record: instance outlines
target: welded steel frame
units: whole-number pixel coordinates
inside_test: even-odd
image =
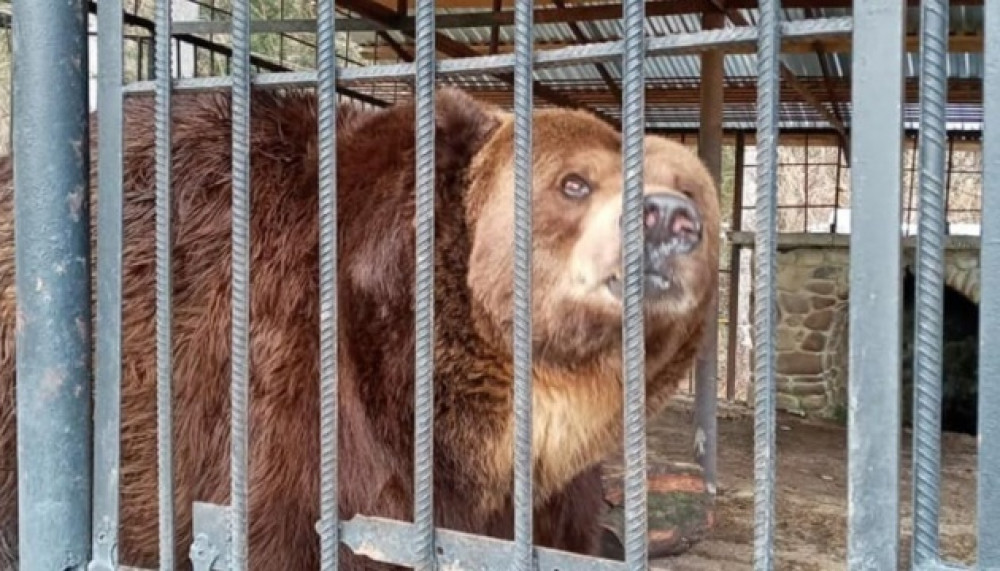
[[[18,311],[51,319],[29,319],[17,332],[21,555],[24,568],[116,569],[120,447],[122,98],[139,91],[156,93],[157,433],[159,435],[161,568],[172,568],[173,529],[170,424],[170,96],[179,90],[231,89],[233,107],[232,505],[196,504],[191,559],[198,569],[245,569],[247,556],[247,422],[249,392],[249,95],[251,88],[315,87],[319,93],[321,505],[317,531],[321,538],[322,570],[337,569],[338,545],[365,550],[379,560],[424,569],[450,565],[508,569],[648,569],[643,324],[641,314],[641,182],[645,125],[644,61],[649,55],[695,53],[709,48],[756,47],[759,69],[757,145],[759,156],[754,288],[756,305],[755,569],[775,569],[775,444],[776,192],[780,45],[785,38],[850,37],[861,55],[853,59],[855,127],[850,134],[855,226],[851,249],[850,378],[849,392],[849,569],[894,569],[898,563],[899,453],[900,227],[905,0],[855,0],[853,18],[782,22],[779,0],[760,0],[761,25],[646,38],[643,0],[624,0],[625,39],[532,53],[532,11],[518,5],[515,11],[516,53],[436,61],[434,0],[418,0],[415,29],[417,52],[413,63],[337,69],[333,55],[337,21],[333,0],[319,0],[318,71],[309,73],[251,73],[249,2],[234,2],[232,76],[171,81],[169,2],[160,2],[156,13],[156,81],[122,85],[121,0],[101,2],[99,9],[101,52],[95,437],[101,445],[94,451],[84,401],[61,391],[45,415],[34,414],[48,366],[73,363],[66,389],[89,392],[89,363],[82,341],[63,335],[89,316],[88,217],[64,207],[72,192],[87,192],[87,153],[80,157],[73,146],[88,137],[83,69],[62,73],[69,89],[51,89],[51,74],[68,61],[86,61],[84,2],[15,1],[15,190],[17,216]],[[624,312],[625,561],[589,558],[531,545],[531,69],[581,63],[622,62]],[[436,79],[444,74],[513,72],[515,80],[515,537],[511,542],[439,529],[432,524],[434,105]],[[415,79],[417,178],[415,482],[414,523],[359,516],[345,522],[337,514],[336,84],[384,79]],[[941,307],[930,292],[940,280],[944,67],[940,63],[947,45],[940,0],[924,0],[918,346],[915,569],[962,569],[941,559],[936,542],[940,436],[932,418],[939,405],[933,378],[940,341],[935,336]],[[979,569],[1000,569],[1000,353],[989,351],[986,340],[1000,337],[1000,134],[988,127],[984,136],[980,418]],[[1000,125],[1000,2],[987,3],[985,104],[989,125]],[[68,256],[73,272],[57,272],[51,262]],[[33,49],[37,42],[57,49]]]

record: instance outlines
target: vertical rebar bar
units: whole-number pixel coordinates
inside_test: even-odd
[[[174,539],[175,529],[173,499],[172,376],[172,251],[171,204],[172,200],[171,105],[171,0],[157,0],[155,16],[154,69],[155,73],[155,110],[156,204],[155,208],[156,228],[156,277],[157,399],[158,487],[160,570],[167,571],[174,569]]]
[[[532,413],[532,245],[533,135],[532,131],[533,91],[532,79],[533,61],[533,5],[528,2],[515,3],[515,47],[514,94],[515,132],[514,138],[515,160],[515,206],[514,329],[513,341],[515,442],[514,460],[515,472],[515,568],[521,571],[532,571],[534,567],[533,556]]]
[[[643,204],[645,101],[645,8],[643,0],[623,0],[624,35],[622,103],[622,162],[624,182],[622,224],[622,255],[624,271],[622,336],[623,340],[625,477],[624,482],[624,505],[625,562],[628,569],[644,569],[648,566],[647,517],[647,487],[645,413],[646,405],[645,382],[645,360],[643,259],[644,239],[642,216]]]
[[[851,168],[850,307],[848,445],[848,569],[896,569],[898,565],[898,522],[900,465],[901,269],[902,184],[905,4],[904,0],[855,0],[853,25],[852,100],[855,129],[852,133]]]
[[[334,0],[319,0],[317,8],[318,126],[319,147],[318,170],[320,285],[320,376],[321,422],[321,493],[320,508],[321,570],[334,571],[338,568],[339,537],[338,453],[339,422],[338,399],[339,385],[337,355],[338,323],[337,258],[336,111],[337,104],[336,83],[336,37]]]
[[[993,1],[984,4],[985,17],[983,106],[984,112],[982,220],[979,342],[978,461],[979,465],[977,517],[978,521],[978,566],[982,569],[1000,569],[1000,354],[993,345],[1000,336],[1000,3]]]
[[[105,0],[97,6],[98,22],[99,61],[98,84],[98,205],[96,326],[94,422],[95,426],[93,510],[92,571],[112,571],[116,566],[114,549],[118,542],[120,470],[122,298],[123,220],[123,163],[123,5],[122,0]]]
[[[778,125],[780,90],[779,58],[780,44],[780,2],[776,0],[761,0],[760,5],[760,31],[757,56],[758,66],[758,123],[756,140],[758,161],[756,210],[757,228],[755,235],[755,313],[754,317],[755,337],[754,416],[755,477],[755,570],[769,570],[774,569],[776,448],[775,424],[776,406],[775,366],[776,362],[776,309],[775,299],[777,268],[777,167]]]
[[[249,339],[250,302],[249,298],[250,274],[250,108],[251,80],[250,57],[250,0],[237,0],[233,3],[232,26],[232,149],[232,289],[231,468],[231,565],[234,570],[247,570],[248,548],[248,474],[249,372],[250,368]]]
[[[16,400],[19,551],[20,569],[82,569],[90,558],[92,458],[90,354],[91,320],[89,179],[88,68],[87,7],[83,0],[71,0],[58,3],[16,0],[13,4],[13,103],[14,245],[15,252],[17,316],[16,339]]]
[[[434,238],[435,166],[435,87],[436,63],[435,50],[435,0],[416,0],[416,80],[415,84],[416,126],[416,221],[415,334],[414,523],[417,531],[415,548],[418,554],[418,569],[431,569],[435,568],[433,500],[434,352],[434,274],[435,242]]]
[[[949,9],[947,0],[923,0],[921,15],[920,66],[920,119],[919,156],[920,165],[919,222],[916,263],[916,310],[914,328],[914,366],[913,509],[914,525],[912,551],[914,566],[933,562],[938,556],[941,405],[941,382],[942,369],[945,203],[945,110],[947,83],[947,48]]]

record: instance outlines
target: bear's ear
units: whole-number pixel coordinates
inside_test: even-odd
[[[489,139],[501,124],[499,109],[477,100],[462,90],[450,87],[442,87],[437,90],[435,114],[436,118],[436,145],[438,149],[438,161],[443,163],[437,168],[464,167]]]

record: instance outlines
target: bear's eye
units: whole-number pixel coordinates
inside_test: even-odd
[[[564,194],[572,198],[582,198],[590,194],[591,190],[590,184],[581,176],[577,174],[570,174],[563,178],[561,186]]]

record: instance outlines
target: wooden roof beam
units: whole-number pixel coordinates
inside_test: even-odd
[[[231,58],[233,54],[232,48],[195,35],[185,34],[174,34],[174,38],[195,47],[207,50],[211,53]],[[389,103],[338,83],[335,86],[335,91],[340,94],[379,107],[386,107]],[[152,20],[124,11],[123,16],[123,23],[128,26],[144,28],[151,36],[155,34],[155,24]],[[285,72],[292,70],[276,62],[251,54],[249,58],[251,65],[270,72]],[[89,0],[88,5],[89,14],[97,14],[97,4],[95,0]]]
[[[844,122],[837,116],[832,113],[816,95],[802,83],[791,69],[784,63],[779,61],[781,78],[802,95],[803,99],[816,109],[839,135],[846,155],[850,156],[849,138]],[[735,26],[749,26],[750,24],[738,10],[729,9],[729,4],[721,0],[712,0],[713,5],[726,15]]]
[[[650,110],[657,106],[665,107],[676,106],[696,109],[700,104],[700,90],[698,78],[690,78],[689,85],[677,86],[658,84],[655,79],[647,85],[645,97]],[[578,101],[593,107],[614,107],[618,104],[600,81],[591,81],[582,86],[566,83],[564,88],[556,91],[570,91]],[[982,104],[982,81],[974,78],[953,78],[948,81],[948,104]],[[724,86],[724,98],[727,105],[755,105],[757,101],[757,89],[753,78],[741,78],[735,81],[727,77]],[[479,97],[507,105],[512,99],[512,90],[493,87],[465,86],[465,89]],[[832,97],[820,99],[826,103],[850,101],[851,89],[850,78],[831,78]],[[781,102],[786,103],[808,103],[800,92],[787,83],[781,86]],[[906,80],[906,102],[918,103],[919,78],[913,77]],[[815,93],[824,86],[822,78],[799,77],[799,81],[806,85],[806,90]],[[450,83],[457,78],[448,78]]]
[[[819,42],[814,43],[816,57],[820,66],[822,75],[829,99],[831,103],[831,109],[837,119],[841,124],[845,124],[833,93],[831,81],[831,75],[826,57],[826,54]],[[849,138],[846,133],[838,131],[838,139],[845,158],[845,163],[850,166]],[[815,9],[807,9],[806,12],[807,17],[816,17]]]
[[[611,76],[605,64],[600,62],[594,64],[596,70],[609,89],[615,96],[620,103],[623,95],[615,80]],[[571,31],[580,43],[588,43],[590,39],[583,31],[578,22],[569,22],[568,25]],[[559,9],[566,9],[567,7],[564,0],[552,0]],[[592,38],[593,40],[600,41],[600,38]]]
[[[414,61],[413,53],[398,42],[390,35],[388,31],[378,31],[376,33],[379,37],[401,61],[412,62]]]
[[[813,53],[819,48],[826,54],[851,53],[851,38],[840,38],[836,39],[812,40],[782,40],[782,54],[802,54]],[[983,53],[983,35],[954,35],[949,37],[949,53]],[[535,46],[536,52],[551,49],[558,49],[581,44],[577,42],[537,42]],[[468,49],[470,56],[479,56],[490,55],[490,46],[484,43],[462,44]],[[919,36],[911,33],[905,40],[907,52],[914,53],[919,52]],[[728,54],[739,54],[752,55],[756,53],[755,48],[739,46],[722,50]],[[506,43],[499,43],[496,53],[503,54],[513,53],[513,45]],[[370,54],[371,50],[362,45],[363,53]],[[605,41],[619,40],[621,38],[605,38]]]
[[[493,23],[510,26],[514,21],[514,10],[506,10],[494,13],[492,9],[492,0],[438,0],[437,5],[440,9],[461,8],[480,8],[484,11],[453,14],[438,14],[438,28],[490,27]],[[534,23],[542,23],[599,20],[618,20],[622,18],[622,4],[594,4],[579,3],[564,10],[555,9],[555,0],[535,0],[535,6],[545,6],[534,11]],[[648,16],[663,16],[701,13],[715,10],[711,0],[651,0],[646,2],[645,10]],[[782,0],[782,9],[829,8],[852,9],[854,0]],[[757,9],[759,0],[727,0],[727,9]],[[371,0],[372,3],[395,14],[396,0]],[[983,0],[950,0],[951,6],[983,6]],[[411,18],[394,18],[393,24],[397,26],[413,26]],[[920,6],[920,0],[907,0],[907,6],[916,8]]]
[[[585,109],[593,113],[619,130],[621,125],[618,120],[596,111],[577,101],[569,94],[562,92],[558,92],[534,80],[533,85],[534,95],[562,107]],[[396,17],[395,12],[380,4],[375,0],[340,0],[339,5],[377,23],[385,24],[392,21]],[[436,49],[441,52],[451,57],[473,57],[479,55],[466,45],[439,32],[435,36]],[[492,75],[513,86],[514,80],[513,74],[505,73]],[[404,35],[413,38],[413,31],[401,30]]]

